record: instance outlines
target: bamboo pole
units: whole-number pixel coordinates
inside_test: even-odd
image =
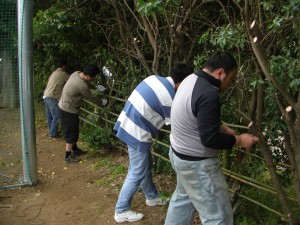
[[[237,180],[241,181],[241,182],[253,187],[257,188],[269,193],[273,194],[277,196],[277,193],[274,188],[271,187],[265,184],[260,183],[248,177],[236,174],[233,172],[229,170],[223,168],[223,171],[225,175]],[[291,196],[287,196],[288,199],[292,201],[296,201],[296,199],[295,198]]]
[[[270,211],[279,216],[282,218],[284,218],[284,221],[287,222],[287,216],[283,214],[278,211],[271,208],[257,201],[242,194],[238,193],[236,193],[238,196],[242,198],[247,200],[248,201],[260,206],[261,207],[267,209],[269,211]],[[234,193],[234,191],[230,189],[228,190],[233,193]]]

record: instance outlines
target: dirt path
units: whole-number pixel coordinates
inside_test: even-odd
[[[102,225],[117,224],[113,219],[114,209],[120,188],[124,179],[125,173],[111,180],[107,179],[109,182],[104,185],[100,185],[97,181],[111,176],[111,170],[105,165],[94,170],[94,166],[100,159],[106,159],[111,161],[110,165],[123,165],[127,167],[127,155],[118,151],[104,152],[100,158],[84,156],[84,163],[71,165],[63,163],[64,151],[64,140],[48,138],[46,126],[41,126],[37,128],[37,145],[38,177],[39,181],[37,185],[19,188],[0,190],[0,205],[4,205],[11,206],[11,208],[0,208],[0,225]],[[156,225],[163,224],[166,213],[167,206],[161,207],[149,207],[145,205],[143,193],[137,193],[133,201],[133,209],[145,214],[145,218],[141,221],[132,224],[151,224]],[[163,188],[170,189],[171,182],[160,176],[156,176],[155,179],[159,189]]]

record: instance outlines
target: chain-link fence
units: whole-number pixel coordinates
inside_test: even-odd
[[[23,53],[23,50],[19,51],[21,48],[19,43],[23,43],[23,35],[20,36],[20,30],[26,34],[23,30],[27,28],[22,26],[24,18],[26,19],[25,11],[28,5],[31,10],[31,4],[15,0],[0,0],[0,82],[0,189],[13,187],[33,183],[28,179],[24,179],[30,170],[29,160],[26,156],[30,155],[27,146],[27,140],[32,141],[26,130],[28,126],[27,122],[30,117],[26,113],[27,101],[27,95],[23,93],[28,93],[30,98],[31,89],[24,90],[24,76],[28,77],[28,74],[23,75],[19,70],[24,70],[20,63],[24,61],[19,52]],[[30,69],[30,64],[25,66]],[[36,150],[34,147],[30,149]],[[19,17],[21,20],[17,21]],[[20,8],[20,12],[17,10]],[[17,15],[21,13],[21,16]]]
[[[22,174],[22,149],[19,106],[18,75],[18,60],[17,37],[17,2],[8,0],[0,0],[0,9],[1,13],[0,26],[0,119],[1,123],[0,146],[0,186],[3,187],[18,184]]]

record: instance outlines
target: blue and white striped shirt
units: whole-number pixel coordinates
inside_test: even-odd
[[[117,137],[126,144],[131,147],[134,147],[139,144],[151,145],[153,136],[154,138],[157,134],[159,129],[165,124],[170,124],[170,115],[171,107],[175,94],[175,85],[173,79],[170,77],[165,78],[160,76],[152,75],[143,80],[134,90],[130,96],[117,121],[113,129],[117,131]]]

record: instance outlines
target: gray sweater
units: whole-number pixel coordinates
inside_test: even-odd
[[[73,73],[72,73],[69,79],[65,85],[62,92],[62,95],[59,102],[59,108],[65,111],[70,113],[79,114],[81,102],[82,102],[83,98],[85,98],[98,105],[101,105],[101,98],[99,98],[95,96],[93,96],[89,88],[87,81],[83,80],[80,76],[81,71],[77,71]]]
[[[62,92],[63,88],[68,79],[69,79],[70,75],[61,68],[57,68],[51,75],[49,78],[46,89],[45,89],[44,93],[44,97],[49,97],[57,99],[59,102]]]
[[[221,133],[219,130],[220,125],[221,107],[219,92],[219,87],[220,85],[219,80],[201,71],[196,74],[189,75],[180,85],[176,93],[171,110],[171,130],[170,141],[173,148],[177,153],[192,157],[215,157],[218,153],[217,149],[228,149],[233,147],[236,141],[234,136]]]

